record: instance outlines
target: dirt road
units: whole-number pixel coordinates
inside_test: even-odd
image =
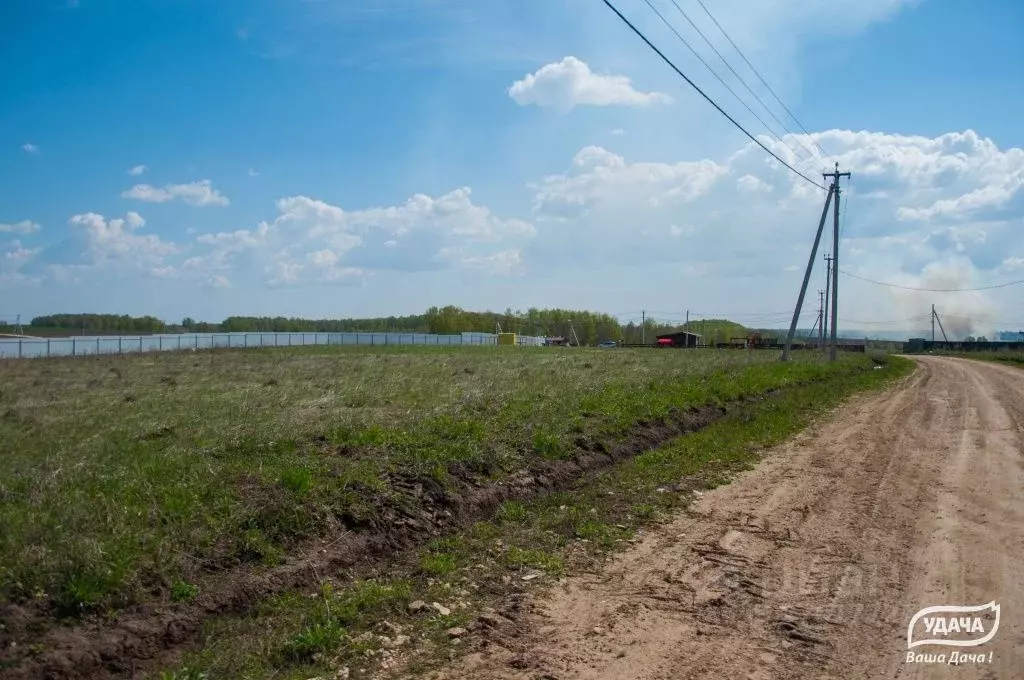
[[[917,372],[886,393],[859,398],[830,419],[767,455],[758,468],[703,496],[673,522],[660,526],[598,574],[568,578],[538,604],[527,634],[473,653],[445,672],[445,678],[597,680],[712,678],[1024,678],[1024,371],[1010,367],[944,358],[920,358]],[[996,636],[981,647],[917,646],[915,652],[985,654],[984,664],[907,663],[907,626],[915,612],[930,605],[982,605],[996,600],[1002,610]]]

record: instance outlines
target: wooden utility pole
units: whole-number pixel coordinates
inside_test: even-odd
[[[937,320],[940,330],[943,336],[944,342],[948,343],[949,342],[945,332],[938,314],[933,303],[932,308],[932,326],[933,342],[934,340],[934,325]]]
[[[646,328],[645,315],[645,310],[642,309],[642,324],[641,328],[642,336],[642,340],[641,344],[645,344],[645,332]]]
[[[833,237],[831,291],[832,298],[831,303],[831,340],[829,357],[830,361],[836,361],[838,348],[837,335],[838,280],[839,262],[839,233],[840,229],[839,220],[840,194],[841,194],[839,181],[841,177],[851,177],[851,172],[840,173],[836,161],[833,173],[823,173],[823,178],[832,178],[835,197],[834,208]]]
[[[832,196],[836,191],[835,182],[829,189],[809,259],[798,297],[791,324],[785,343],[781,360],[788,361],[793,341],[800,315],[810,276],[817,253]]]

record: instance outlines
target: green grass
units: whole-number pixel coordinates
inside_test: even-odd
[[[987,361],[1001,363],[1019,367],[1024,367],[1024,352],[1005,350],[1000,351],[978,352],[944,352],[946,351],[935,352],[935,354]]]
[[[774,352],[553,350],[517,348],[428,348],[300,347],[290,348],[3,362],[4,382],[0,396],[0,601],[46,601],[61,615],[75,615],[173,595],[176,582],[201,585],[209,573],[242,564],[275,565],[297,542],[372,522],[380,499],[394,494],[387,480],[427,475],[445,482],[454,471],[494,480],[538,460],[565,457],[579,436],[621,437],[632,423],[664,417],[670,408],[716,402],[827,377],[864,365],[864,357],[846,356],[834,367],[809,354],[783,366]],[[439,562],[424,565],[425,571],[447,569]]]
[[[210,623],[203,647],[187,655],[183,668],[207,672],[213,677],[268,677],[300,679],[330,673],[344,665],[355,669],[373,667],[376,657],[365,657],[365,649],[380,641],[368,631],[380,631],[381,616],[413,637],[423,653],[412,670],[422,672],[447,660],[451,647],[442,634],[445,628],[471,620],[484,606],[499,607],[507,593],[538,586],[523,586],[522,575],[539,571],[554,577],[594,566],[593,559],[610,550],[624,549],[636,531],[690,502],[694,490],[713,488],[756,463],[765,447],[778,444],[857,391],[880,388],[913,370],[913,362],[897,357],[875,357],[874,361],[863,356],[836,365],[829,380],[792,385],[766,399],[755,401],[702,430],[674,440],[585,479],[576,489],[540,495],[529,500],[503,502],[491,520],[482,521],[454,534],[433,540],[407,561],[399,559],[382,567],[376,581],[378,589],[394,582],[408,600],[439,601],[453,607],[450,617],[429,610],[411,615],[399,601],[336,622],[343,634],[329,637],[322,598],[286,594],[245,619],[225,618]],[[309,640],[316,640],[317,660],[307,653],[299,660],[281,654],[280,649],[308,649]],[[358,597],[365,580],[333,590],[334,598]],[[461,600],[469,606],[455,611],[453,603]]]

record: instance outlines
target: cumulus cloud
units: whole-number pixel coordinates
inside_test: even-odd
[[[737,189],[743,192],[769,192],[773,189],[767,182],[752,175],[748,174],[741,177],[737,181]]]
[[[138,184],[123,192],[121,197],[148,202],[159,203],[180,199],[188,205],[199,207],[206,206],[229,206],[229,199],[221,194],[217,189],[213,188],[210,180],[202,180],[183,184],[169,184],[160,189],[147,184]]]
[[[1001,268],[1007,271],[1024,270],[1024,257],[1012,256],[1005,259],[1001,264]]]
[[[5,270],[12,267],[16,269],[36,255],[41,251],[41,248],[30,249],[22,246],[19,242],[15,241],[10,244],[10,249],[3,253],[3,258],[8,266],[4,267]]]
[[[146,165],[140,165],[142,164],[131,167],[128,171],[128,174],[132,176],[140,176],[145,173],[148,169]]]
[[[510,273],[519,271],[507,245],[534,237],[537,229],[524,220],[498,218],[486,207],[473,203],[470,188],[461,188],[437,197],[417,193],[401,205],[348,211],[329,202],[300,195],[276,200],[277,218],[259,223],[256,228],[200,235],[195,241],[209,249],[185,263],[193,270],[228,270],[242,259],[263,272],[266,281],[273,286],[296,285],[314,281],[335,284],[362,283],[376,269],[419,271],[454,266],[478,269],[490,264],[497,270]]]
[[[647,106],[671,102],[671,98],[659,92],[644,93],[635,89],[628,77],[617,75],[604,75],[593,72],[586,63],[572,56],[567,56],[559,62],[548,64],[512,84],[508,90],[510,97],[521,106],[534,105],[567,111],[577,106]]]
[[[0,223],[0,233],[11,233],[25,235],[37,232],[41,229],[41,226],[36,222],[29,220],[24,220],[16,223],[8,224]]]
[[[38,154],[40,150],[37,145],[29,142],[25,142],[21,147],[23,151],[29,154]]]
[[[690,202],[707,193],[721,176],[726,175],[729,169],[710,160],[672,163],[646,162],[627,162],[625,158],[598,146],[588,146],[579,151],[574,158],[569,173],[547,176],[536,186],[533,201],[534,211],[542,216],[559,217],[578,215],[599,203],[613,204],[622,200],[630,202],[642,194],[642,199],[650,206]]]
[[[164,241],[154,234],[141,235],[134,232],[144,226],[145,221],[138,213],[130,212],[123,218],[108,218],[96,213],[85,213],[72,216],[69,221],[73,235],[81,240],[93,264],[103,264],[113,262],[148,265],[155,269],[163,266],[164,257],[178,252],[178,247],[171,243]]]
[[[542,234],[524,247],[523,259],[531,268],[576,266],[589,270],[617,267],[650,267],[663,262],[677,272],[696,271],[724,286],[733,278],[759,277],[761,283],[751,298],[789,302],[798,289],[825,195],[789,172],[751,143],[726,158],[661,163],[625,157],[596,146],[582,148],[566,172],[549,176],[532,186],[534,213]],[[830,129],[800,140],[810,146],[815,139],[835,154],[842,168],[853,170],[852,182],[845,181],[841,210],[843,271],[880,281],[923,287],[945,276],[953,287],[963,281],[998,283],[1023,256],[1024,201],[1017,187],[1024,168],[1024,154],[1018,149],[1003,149],[970,131],[932,138]],[[848,319],[917,317],[943,296],[891,290],[846,277],[842,287]],[[951,315],[998,318],[997,296],[987,291],[972,297],[958,293]],[[831,238],[824,238],[819,258],[831,247]]]

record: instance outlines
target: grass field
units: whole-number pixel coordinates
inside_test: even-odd
[[[308,541],[349,531],[379,531],[383,507],[429,502],[404,492],[410,483],[429,479],[444,487],[469,479],[477,486],[501,480],[539,463],[575,457],[584,441],[610,447],[628,438],[638,422],[657,422],[675,410],[810,385],[875,378],[870,357],[849,355],[833,366],[810,354],[780,365],[775,352],[438,348],[301,347],[297,348],[4,362],[0,408],[0,598],[48,617],[113,617],[117,610],[139,602],[188,603],[218,574],[272,568]],[[358,614],[406,600],[416,585],[398,581],[357,592],[336,603],[330,630],[308,627],[305,611],[283,593],[262,607],[278,623],[262,627],[288,637],[288,644],[260,643],[259,652],[230,642],[237,625],[221,627],[202,663],[231,675],[256,663],[302,668],[313,658],[300,650],[339,640]],[[464,566],[466,551],[435,549],[418,558],[421,574],[442,576]],[[502,560],[518,567],[558,568],[561,556],[524,547]],[[532,505],[504,504],[497,520],[528,522]],[[305,644],[301,635],[326,635],[330,640]],[[671,476],[683,468],[675,463],[658,473]],[[593,536],[600,539],[606,530],[595,524]],[[348,619],[337,617],[349,605]]]
[[[1003,363],[1020,367],[1024,367],[1024,352],[1007,350],[983,352],[937,352],[950,356],[957,356],[965,358]]]

